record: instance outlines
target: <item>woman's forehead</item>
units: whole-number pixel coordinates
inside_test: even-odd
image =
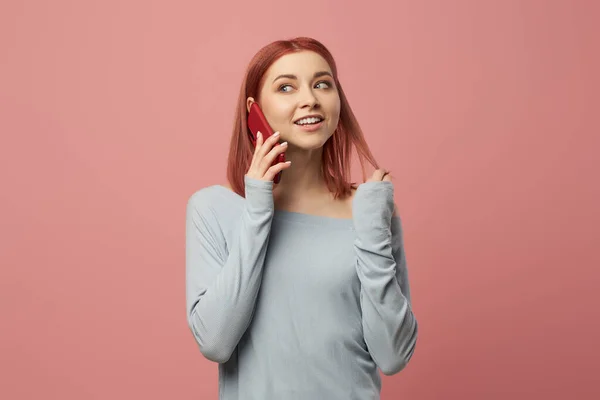
[[[327,61],[320,54],[310,51],[302,51],[284,55],[274,62],[267,71],[266,76],[274,78],[280,75],[294,75],[301,79],[307,77],[311,78],[316,72],[326,71],[331,73],[331,69]]]

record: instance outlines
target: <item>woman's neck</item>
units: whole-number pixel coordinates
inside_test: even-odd
[[[292,199],[295,201],[302,201],[317,197],[328,196],[329,191],[323,177],[322,168],[322,148],[308,151],[304,150],[295,150],[289,149],[286,153],[286,160],[291,160],[291,166],[282,172],[281,181],[275,186],[274,193],[280,201],[287,202]]]

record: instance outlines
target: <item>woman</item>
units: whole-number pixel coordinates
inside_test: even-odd
[[[271,43],[259,51],[249,65],[240,95],[228,163],[228,184],[205,187],[192,195],[187,206],[186,254],[188,323],[202,354],[208,359],[219,363],[219,398],[223,400],[318,399],[379,399],[381,380],[377,367],[387,376],[402,370],[413,355],[417,336],[417,323],[411,308],[409,286],[400,220],[395,213],[392,182],[387,172],[377,169],[369,179],[357,187],[349,182],[351,149],[356,147],[362,166],[364,157],[377,168],[340,85],[333,57],[321,43],[309,37]],[[264,140],[260,135],[254,148],[249,138],[246,121],[250,105],[257,101],[272,128],[281,134]],[[282,151],[289,162],[271,164]],[[272,181],[280,170],[282,174],[278,185]]]

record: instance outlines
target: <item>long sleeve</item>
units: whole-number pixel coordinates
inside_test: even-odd
[[[246,202],[238,223],[234,228],[232,243],[225,243],[225,238],[214,210],[214,199],[201,190],[190,197],[188,201],[186,215],[186,300],[188,324],[202,353],[206,358],[219,363],[227,362],[251,321],[262,278],[263,267],[274,210],[272,192],[273,183],[245,177]]]
[[[354,245],[357,260],[356,269],[361,284],[360,299],[364,338],[372,358],[385,375],[395,374],[406,366],[413,354],[417,339],[417,322],[411,307],[410,292],[400,217],[394,215],[393,183],[385,180],[360,184],[353,202],[353,220],[357,236]]]

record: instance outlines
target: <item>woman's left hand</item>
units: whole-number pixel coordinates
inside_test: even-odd
[[[376,170],[375,170],[372,176],[365,182],[380,181],[390,181],[392,180],[391,175],[390,175],[388,170],[382,169],[378,169]]]
[[[364,183],[368,182],[385,181],[391,182],[392,181],[392,177],[389,170],[382,169],[378,169],[376,170],[375,170],[371,177]],[[398,214],[397,206],[396,206],[394,202],[393,209],[393,216],[397,216]]]

